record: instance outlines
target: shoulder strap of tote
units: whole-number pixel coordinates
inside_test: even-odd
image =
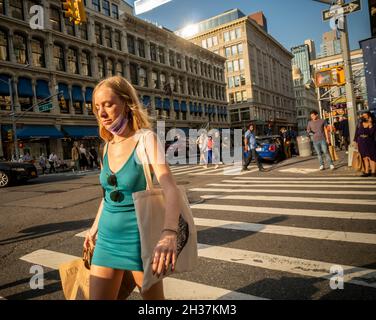
[[[146,147],[146,136],[148,132],[149,131],[147,131],[142,134],[140,147],[141,149],[141,153],[142,157],[141,162],[142,160],[143,169],[145,177],[147,183],[146,190],[152,190],[153,188],[153,183],[150,168],[150,164],[149,158],[147,154]]]

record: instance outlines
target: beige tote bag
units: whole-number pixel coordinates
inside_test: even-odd
[[[144,292],[163,278],[171,274],[171,264],[165,276],[162,274],[158,279],[156,275],[153,275],[151,262],[153,252],[161,236],[165,218],[165,200],[163,191],[160,187],[156,188],[153,185],[148,158],[145,148],[146,142],[146,132],[140,139],[139,146],[142,156],[142,162],[147,183],[147,190],[133,193],[133,197],[137,219],[140,234],[141,250],[141,255],[143,264],[144,274],[143,282],[141,292]],[[193,270],[198,259],[197,242],[197,233],[192,214],[184,188],[179,187],[179,191],[181,208],[179,222],[177,241],[177,257],[174,274]]]

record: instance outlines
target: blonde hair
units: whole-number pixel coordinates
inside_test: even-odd
[[[104,141],[108,142],[113,139],[113,134],[107,130],[105,128],[102,124],[100,119],[100,115],[98,115],[98,111],[95,106],[95,95],[98,90],[102,87],[106,87],[111,89],[121,100],[124,104],[124,108],[123,113],[124,115],[128,114],[129,125],[133,131],[137,131],[141,129],[150,129],[151,126],[148,114],[139,100],[137,92],[133,86],[124,78],[119,76],[114,76],[105,79],[98,83],[95,88],[93,92],[93,98],[92,102],[93,108],[93,112],[96,116],[99,127],[99,135]]]

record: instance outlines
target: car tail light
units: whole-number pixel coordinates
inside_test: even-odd
[[[276,146],[274,145],[270,145],[269,147],[269,151],[274,152],[276,151]]]

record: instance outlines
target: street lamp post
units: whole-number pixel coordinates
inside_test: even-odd
[[[15,111],[13,93],[13,89],[12,87],[11,76],[8,80],[9,91],[10,95],[11,107],[11,114],[12,126],[13,136],[15,155],[17,162],[19,158],[19,150],[17,140],[16,120],[15,115]]]

